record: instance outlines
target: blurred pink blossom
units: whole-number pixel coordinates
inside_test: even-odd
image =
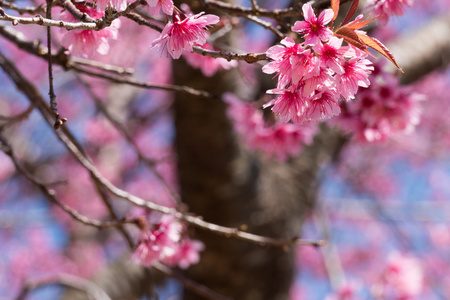
[[[222,70],[228,70],[232,68],[237,67],[237,61],[228,61],[223,58],[213,58],[208,56],[204,56],[196,53],[184,52],[183,56],[186,60],[192,67],[200,69],[203,75],[207,77],[213,76],[217,71]],[[213,47],[207,43],[201,47],[207,49],[213,50]]]
[[[414,0],[368,0],[368,5],[367,9],[372,10],[373,15],[378,16],[378,20],[383,24],[387,23],[388,19],[393,15],[400,16],[405,13],[405,7],[410,7],[414,4]]]

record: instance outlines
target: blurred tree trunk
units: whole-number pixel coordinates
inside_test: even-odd
[[[237,228],[244,224],[248,226],[248,231],[262,235],[289,239],[299,235],[304,218],[314,205],[317,172],[322,162],[334,152],[342,140],[339,134],[326,129],[318,136],[313,146],[306,149],[300,158],[293,160],[289,163],[282,164],[248,153],[240,147],[233,132],[232,125],[226,115],[226,105],[222,100],[193,98],[177,93],[174,106],[176,131],[176,150],[178,157],[178,169],[181,197],[183,202],[188,205],[190,211],[203,217],[206,221]],[[253,243],[197,230],[196,234],[206,245],[200,264],[192,267],[188,272],[190,278],[234,299],[287,299],[295,268],[294,261],[295,251],[274,247],[262,247]],[[240,85],[235,81],[240,79],[233,71],[220,73],[212,78],[204,78],[198,71],[193,70],[181,61],[174,61],[175,84],[187,85],[219,95],[226,91],[231,91]],[[185,299],[200,299],[197,295],[186,291]]]

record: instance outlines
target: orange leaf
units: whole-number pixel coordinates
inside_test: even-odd
[[[376,16],[368,20],[362,21],[368,17],[368,16],[365,17],[361,19],[357,20],[351,22],[344,26],[353,30],[357,30],[363,27],[373,20],[379,16]]]
[[[332,28],[333,21],[337,18],[339,10],[340,0],[331,0],[331,7],[334,13],[334,15],[331,22],[331,26]]]
[[[341,27],[335,32],[335,36],[342,38],[348,43],[353,45],[363,51],[368,52],[367,48],[356,33],[352,30],[344,26],[345,27]]]
[[[370,37],[362,33],[357,33],[358,36],[366,46],[370,47],[378,52],[387,58],[402,72],[404,71],[398,66],[392,53],[378,40],[376,38]]]
[[[353,0],[353,1],[346,15],[342,24],[344,25],[347,24],[354,15],[357,9],[359,4],[359,0]]]

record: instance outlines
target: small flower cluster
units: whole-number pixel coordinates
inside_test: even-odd
[[[304,42],[297,45],[294,40],[288,37],[280,41],[283,46],[277,45],[268,49],[267,54],[273,61],[263,67],[263,72],[278,75],[278,81],[277,88],[267,92],[280,95],[263,107],[273,106],[272,111],[278,115],[282,121],[287,122],[302,123],[312,121],[322,121],[330,118],[340,113],[339,100],[341,98],[347,101],[354,98],[359,86],[368,87],[370,83],[368,77],[373,69],[370,61],[365,58],[368,54],[352,46],[342,46],[343,40],[334,36],[330,28],[326,26],[333,17],[333,11],[329,9],[322,11],[319,16],[315,15],[310,3],[303,4],[304,21],[297,21],[291,30],[302,34]]]
[[[208,27],[219,22],[220,18],[217,16],[210,14],[204,15],[204,12],[194,15],[189,13],[185,14],[176,9],[173,14],[173,20],[168,22],[164,28],[159,38],[158,38],[152,42],[152,47],[157,46],[160,51],[170,54],[174,59],[178,59],[184,51],[192,52],[194,46],[200,46],[206,43],[206,41],[209,35],[207,31]]]
[[[368,142],[380,141],[385,139],[395,133],[408,133],[412,132],[420,120],[421,110],[419,103],[424,99],[423,95],[411,92],[405,87],[400,87],[397,77],[381,71],[377,71],[376,80],[372,80],[372,85],[368,88],[362,89],[358,95],[356,100],[349,103],[342,103],[341,107],[343,112],[337,120],[337,124],[343,129],[347,131],[353,132],[358,140]]]
[[[118,33],[121,23],[119,19],[115,19],[110,26],[99,31],[78,29],[65,32],[64,36],[62,37],[61,44],[69,50],[72,55],[85,57],[89,57],[93,56],[95,52],[102,55],[108,54],[110,47],[108,39],[118,39]],[[75,5],[81,13],[85,13],[95,19],[101,19],[105,12],[99,12],[92,8],[82,5]],[[78,21],[67,11],[61,12],[61,18],[63,21],[74,22]]]
[[[378,20],[383,24],[387,23],[388,19],[393,15],[400,16],[405,13],[405,6],[410,8],[413,4],[414,0],[369,0],[367,9],[372,11],[374,15],[378,16]]]
[[[225,102],[229,105],[227,113],[229,117],[232,121],[236,132],[240,134],[242,140],[250,150],[258,150],[262,152],[268,157],[274,158],[280,161],[285,161],[290,156],[297,155],[300,151],[303,144],[311,144],[317,127],[310,125],[291,124],[281,123],[277,123],[271,126],[267,125],[264,119],[261,111],[256,108],[256,106],[242,101],[230,94],[226,94],[224,97]]]
[[[153,225],[153,228],[142,230],[139,239],[139,243],[132,255],[132,260],[145,266],[150,266],[156,262],[161,261],[171,266],[177,265],[181,268],[186,269],[192,264],[198,263],[200,258],[199,254],[204,248],[204,244],[199,241],[182,238],[181,234],[183,230],[183,226],[173,216],[167,215],[163,215],[159,222]]]

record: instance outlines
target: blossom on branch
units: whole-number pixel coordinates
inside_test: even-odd
[[[108,54],[110,47],[108,39],[118,39],[118,33],[121,23],[119,19],[115,19],[110,26],[98,31],[92,30],[86,30],[78,29],[65,32],[64,36],[62,37],[61,44],[69,50],[72,55],[86,57],[90,57],[97,53],[103,55]],[[99,12],[92,8],[82,5],[75,5],[81,13],[85,13],[95,19],[99,19],[104,16],[104,12]],[[68,11],[61,12],[61,19],[70,22],[78,22]]]
[[[209,35],[207,31],[208,27],[219,22],[220,18],[217,16],[210,14],[204,15],[204,12],[194,15],[187,15],[176,11],[173,16],[173,22],[169,21],[164,28],[159,38],[152,42],[152,47],[157,46],[160,51],[170,54],[174,59],[178,59],[184,51],[192,52],[193,46],[197,45],[200,46],[206,43],[206,40]]]
[[[315,45],[321,40],[325,42],[331,38],[333,34],[329,27],[325,26],[327,24],[331,21],[333,17],[333,13],[332,9],[327,9],[321,12],[317,18],[315,15],[310,2],[304,4],[302,8],[305,21],[297,21],[292,28],[293,32],[298,32],[303,34],[305,39],[305,44],[310,45]]]

